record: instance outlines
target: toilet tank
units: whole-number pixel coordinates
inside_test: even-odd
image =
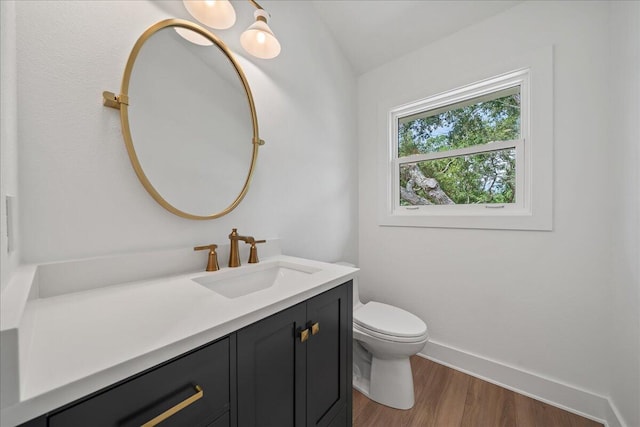
[[[358,278],[357,276],[353,278],[353,308],[354,310],[364,304],[360,301],[359,294]],[[334,263],[337,265],[347,266],[349,267],[356,268],[356,265],[353,264],[348,262],[342,261]]]

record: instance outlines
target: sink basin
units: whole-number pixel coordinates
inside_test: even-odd
[[[244,267],[239,268],[192,279],[203,286],[227,298],[233,299],[274,287],[287,286],[294,286],[312,274],[320,271],[320,269],[293,263],[280,261],[273,263],[267,263]]]

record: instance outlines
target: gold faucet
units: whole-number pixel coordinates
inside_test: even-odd
[[[259,243],[263,243],[267,240],[260,240],[256,241],[253,236],[242,236],[237,233],[237,229],[233,228],[229,236],[230,244],[229,267],[237,267],[241,265],[239,254],[239,250],[238,241],[243,241],[246,243],[251,245],[249,258],[248,263],[258,263],[257,249],[255,245]]]
[[[217,246],[215,243],[210,245],[193,247],[195,251],[204,250],[209,250],[208,262],[207,264],[206,271],[218,271],[219,267],[216,250]]]

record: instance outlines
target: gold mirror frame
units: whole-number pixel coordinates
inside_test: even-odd
[[[123,135],[127,151],[132,165],[138,178],[148,193],[163,207],[174,214],[184,218],[198,220],[205,220],[217,218],[226,215],[239,205],[247,193],[255,168],[259,146],[265,143],[259,137],[257,115],[252,94],[244,72],[224,42],[212,33],[199,25],[182,19],[167,19],[150,26],[137,40],[129,56],[124,73],[121,88],[120,95],[116,95],[110,92],[103,92],[105,106],[119,109]],[[134,147],[129,124],[128,107],[129,84],[134,64],[140,50],[146,41],[157,32],[168,27],[179,27],[191,30],[211,41],[230,61],[243,85],[249,105],[253,129],[252,142],[253,146],[252,155],[249,171],[242,190],[233,202],[222,211],[208,215],[196,215],[180,210],[165,200],[151,183],[143,171]]]

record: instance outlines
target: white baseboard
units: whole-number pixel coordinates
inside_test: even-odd
[[[612,421],[604,424],[610,427],[627,427],[627,424],[623,420],[625,419],[621,415],[614,403],[609,400],[609,405],[607,413],[607,419]]]
[[[610,402],[608,398],[513,367],[436,342],[430,341],[418,355],[427,359],[524,395],[595,421],[602,423],[607,427],[626,427],[614,405]]]

